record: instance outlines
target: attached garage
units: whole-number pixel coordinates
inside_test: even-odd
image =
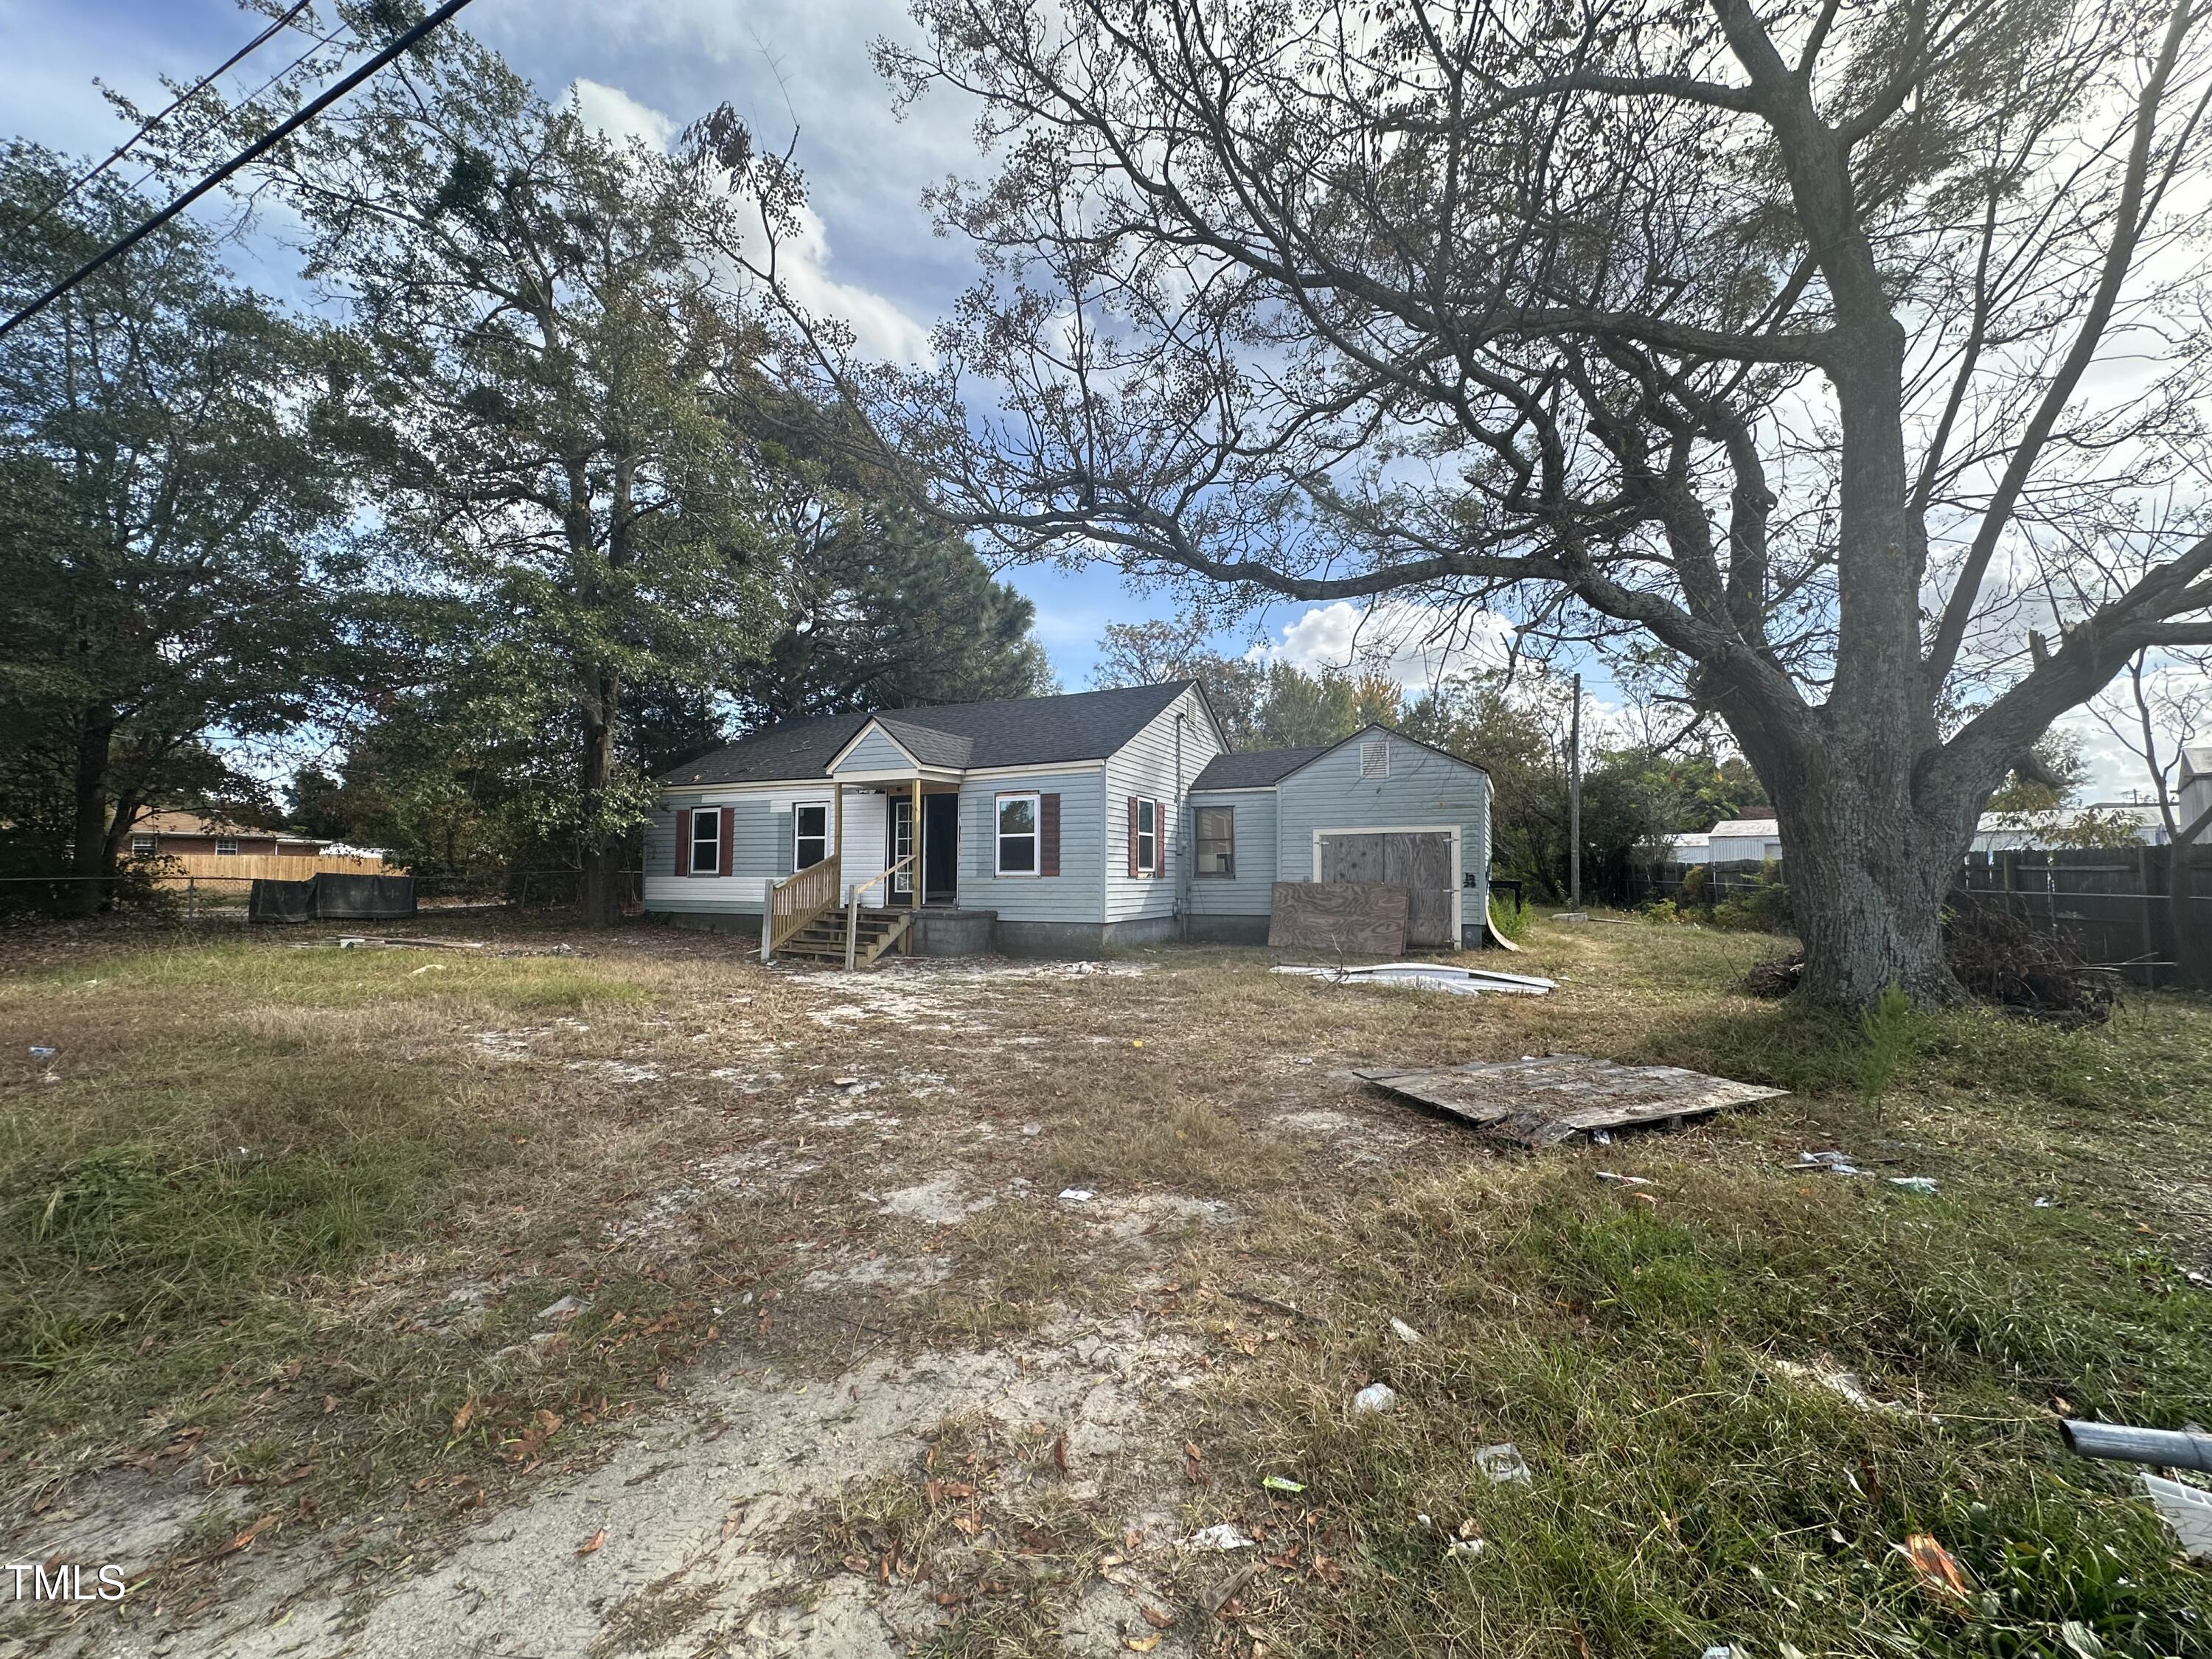
[[[1395,827],[1321,827],[1313,830],[1312,879],[1317,882],[1380,884],[1406,888],[1409,893],[1407,942],[1409,948],[1456,948],[1462,939],[1461,830],[1453,824]]]

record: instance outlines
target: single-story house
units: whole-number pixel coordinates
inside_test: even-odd
[[[322,855],[325,842],[295,833],[239,825],[227,820],[185,811],[155,810],[143,814],[132,823],[127,843],[128,854],[134,858],[199,855],[260,857]]]
[[[1682,866],[1703,865],[1711,861],[1710,835],[1706,832],[1678,832],[1662,835],[1656,839],[1654,862]]]
[[[1431,880],[1449,888],[1454,941],[1459,939],[1461,886],[1468,878],[1486,891],[1490,817],[1487,775],[1471,764],[1377,725],[1324,748],[1232,754],[1200,685],[1189,680],[1044,697],[819,716],[783,721],[665,773],[645,841],[644,910],[678,923],[754,933],[769,914],[769,949],[829,957],[836,922],[854,899],[884,944],[894,926],[924,955],[994,949],[1029,955],[1085,956],[1109,945],[1185,938],[1264,939],[1274,880],[1342,878],[1343,844],[1354,834],[1415,836]]]

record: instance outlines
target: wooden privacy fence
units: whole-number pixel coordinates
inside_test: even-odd
[[[404,868],[387,866],[381,859],[314,855],[227,855],[207,854],[166,854],[153,861],[155,880],[162,884],[184,885],[189,878],[249,881],[252,879],[307,880],[319,873],[374,874],[404,874]]]
[[[2201,971],[2186,966],[2203,955],[2184,948],[2184,937],[2201,940],[2212,927],[2212,847],[2199,846],[2188,852],[2186,897],[2176,904],[2170,881],[2174,848],[2133,845],[2118,848],[2008,850],[1966,854],[1954,896],[1957,901],[1999,906],[2063,939],[2087,963],[2119,969],[2138,984],[2212,988]],[[1687,866],[1669,864],[1639,871],[1632,884],[1636,899],[1667,897],[1710,908],[1735,893],[1748,892],[1761,884],[1761,866],[1744,864]],[[1704,870],[1693,898],[1684,899],[1684,879],[1693,870]]]
[[[2198,847],[2182,855],[2171,847],[2142,847],[2085,849],[2013,849],[1967,855],[1960,891],[1972,902],[1996,904],[2066,939],[2084,961],[2122,969],[2133,981],[2148,985],[2193,984],[2212,989],[2184,967],[2197,954],[2183,947],[2183,937],[2199,941],[2212,925],[2212,848]],[[2172,860],[2179,855],[2189,859],[2180,901],[2172,897]]]

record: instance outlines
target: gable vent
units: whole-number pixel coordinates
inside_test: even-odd
[[[1389,744],[1387,739],[1369,739],[1361,743],[1359,773],[1361,779],[1387,779],[1389,775]]]

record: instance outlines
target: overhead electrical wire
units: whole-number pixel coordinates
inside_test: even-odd
[[[447,3],[397,37],[361,66],[327,89],[267,134],[208,174],[162,210],[121,237],[0,324],[0,338],[27,320],[267,151],[376,73],[470,3],[470,0],[447,0]]]
[[[180,94],[99,163],[76,179],[45,210],[50,213],[64,205],[86,185],[106,171],[171,116],[196,97],[221,76],[226,73],[284,29],[313,3],[313,0],[300,0],[224,62]]]

